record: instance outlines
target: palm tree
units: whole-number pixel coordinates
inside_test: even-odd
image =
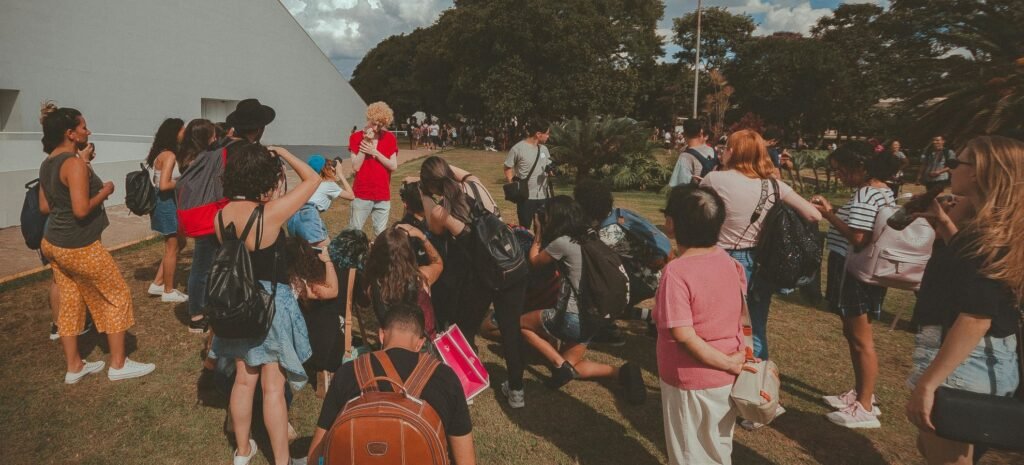
[[[575,171],[576,180],[586,177],[600,177],[607,174],[617,166],[624,165],[629,155],[636,155],[654,159],[652,153],[654,146],[648,139],[650,130],[635,120],[623,117],[592,117],[585,120],[574,118],[561,125],[556,125],[552,127],[549,143],[553,159]]]
[[[1024,125],[1024,28],[1020,27],[1024,19],[1024,13],[1018,8],[1006,7],[1005,2],[979,3],[977,13],[968,15],[939,35],[939,39],[955,48],[968,51],[970,57],[952,56],[940,59],[948,68],[947,78],[916,93],[908,102],[916,110],[917,118],[912,130],[920,137],[925,139],[937,134],[945,135],[956,146],[975,136],[1022,129]]]

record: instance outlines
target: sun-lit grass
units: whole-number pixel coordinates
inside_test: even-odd
[[[145,378],[114,383],[95,375],[72,387],[62,384],[63,362],[59,347],[45,339],[50,317],[46,304],[47,281],[33,281],[4,289],[0,301],[0,354],[0,457],[10,464],[228,464],[233,446],[223,431],[224,400],[207,389],[197,389],[203,340],[185,332],[185,306],[174,307],[147,296],[146,287],[163,250],[155,243],[118,252],[115,257],[134,294],[137,325],[129,332],[131,358],[157,363],[157,371]],[[884,413],[880,430],[850,431],[831,424],[823,416],[829,410],[818,397],[847,390],[852,384],[852,374],[838,319],[796,296],[775,298],[769,328],[771,352],[784,374],[783,402],[789,412],[769,427],[752,433],[737,428],[734,464],[920,464],[914,445],[914,429],[901,415],[907,392],[904,381],[910,367],[912,336],[906,321],[914,298],[907,292],[891,292],[885,309],[904,317],[895,331],[889,331],[890,315],[874,326],[881,368],[878,392]],[[619,402],[615,382],[572,382],[560,391],[551,391],[540,384],[548,371],[538,357],[530,355],[526,381],[527,408],[511,411],[489,390],[478,397],[471,409],[480,464],[642,464],[665,463],[664,445],[654,346],[641,324],[626,325],[628,343],[622,348],[594,348],[591,357],[615,365],[629,359],[641,365],[649,392],[648,402],[638,407]],[[443,154],[453,163],[476,174],[500,197],[502,154],[457,149]],[[302,438],[292,447],[296,456],[304,452],[319,412],[319,402],[308,388],[296,394],[290,418]],[[654,192],[616,193],[618,205],[637,210],[660,224],[661,194]],[[482,356],[496,386],[506,377],[495,343],[481,340]],[[344,202],[338,202],[325,216],[330,231],[337,232],[347,223],[348,209]],[[105,342],[93,335],[81,338],[89,360],[105,359]],[[419,161],[401,166],[393,178],[395,188],[404,176],[418,173]],[[1024,463],[1021,455],[988,456],[988,463]],[[191,257],[191,246],[185,252],[178,276],[184,282]],[[505,220],[515,223],[514,205],[500,201]],[[268,444],[260,437],[261,454],[254,463],[265,464]],[[396,189],[392,218],[402,215]],[[560,185],[557,191],[566,193],[571,186]]]

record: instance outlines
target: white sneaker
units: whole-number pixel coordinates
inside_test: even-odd
[[[755,422],[751,420],[743,419],[740,423],[741,427],[748,431],[753,431],[761,428],[767,425],[766,424]],[[775,413],[775,415],[772,421],[780,416],[787,412],[780,404]]]
[[[506,397],[511,408],[521,408],[525,407],[525,395],[524,390],[511,390],[507,381],[502,383],[501,389],[502,394]]]
[[[188,296],[176,289],[168,293],[163,293],[161,290],[161,302],[174,303],[180,303],[188,301]]]
[[[162,296],[164,293],[164,286],[155,284],[156,283],[151,283],[148,289],[148,294],[155,296]]]
[[[149,363],[140,363],[126,358],[123,367],[119,369],[116,369],[112,367],[108,369],[108,379],[112,381],[121,380],[140,377],[148,374],[155,370],[155,364]]]
[[[257,452],[257,445],[253,439],[249,439],[250,453],[245,456],[238,456],[238,451],[237,448],[233,454],[233,465],[248,465]]]
[[[827,418],[835,424],[849,428],[880,428],[880,423],[876,414],[867,411],[859,402],[854,402],[853,404],[841,410],[827,414]]]
[[[839,395],[831,396],[822,396],[822,399],[830,406],[835,409],[842,409],[857,401],[857,391],[853,389],[851,390]],[[873,395],[872,398],[872,405],[878,405],[879,403],[877,397]]]
[[[83,359],[84,366],[78,373],[67,372],[65,376],[65,384],[74,384],[78,382],[87,375],[101,371],[105,365],[104,361],[88,362]]]

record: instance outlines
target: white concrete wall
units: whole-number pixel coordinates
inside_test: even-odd
[[[363,123],[366,105],[277,0],[180,0],[172,3],[149,0],[0,0],[0,89],[19,91],[0,135],[0,227],[17,224],[23,195],[23,184],[34,177],[42,158],[38,119],[39,104],[48,98],[82,111],[93,133],[98,153],[96,174],[119,185],[113,201],[123,202],[123,175],[147,154],[150,138],[162,120],[170,116],[188,120],[202,116],[202,99],[240,100],[254,97],[275,108],[278,116],[265,133],[264,142],[285,145],[346,145],[350,127]]]

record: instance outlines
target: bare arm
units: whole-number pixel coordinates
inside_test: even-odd
[[[731,354],[726,354],[711,346],[707,342],[697,335],[692,327],[676,327],[670,329],[673,339],[680,344],[698,361],[708,366],[734,374],[740,373],[745,357],[745,352],[741,350]]]
[[[316,190],[321,181],[321,177],[306,163],[300,160],[285,149],[278,147],[268,147],[277,153],[281,159],[297,172],[301,180],[300,184],[279,198],[267,202],[265,209],[265,221],[271,223],[265,228],[277,229],[282,225],[306,203]],[[257,248],[262,247],[258,243]]]
[[[354,191],[351,186],[348,182],[343,171],[340,162],[337,165],[338,180],[341,184],[343,191],[339,196],[341,198],[350,201],[355,200]]]
[[[870,243],[872,238],[872,232],[849,227],[843,220],[836,215],[834,209],[827,199],[820,196],[814,196],[814,201],[811,205],[820,212],[822,217],[835,227],[838,232],[848,240],[855,250],[859,250]]]
[[[61,180],[68,186],[72,207],[72,212],[75,218],[80,220],[86,218],[91,212],[100,207],[105,200],[114,192],[113,182],[107,181],[96,195],[90,198],[88,194],[89,188],[89,178],[91,174],[85,162],[76,157],[69,157],[61,167]]]
[[[514,176],[514,172],[512,168],[506,166],[505,168],[504,166],[504,176],[506,180],[506,182],[512,182]]]
[[[784,203],[792,208],[808,223],[815,223],[820,222],[823,218],[823,216],[819,210],[812,204],[796,193],[794,191],[783,200]]]
[[[351,152],[351,159],[353,168],[353,172],[358,172],[361,168],[362,165],[365,160],[366,155],[357,148],[356,152]]]
[[[323,261],[326,270],[325,281],[323,284],[314,284],[308,285],[305,291],[307,298],[315,300],[325,300],[337,297],[339,292],[339,286],[338,277],[335,268],[331,260],[325,247],[321,253],[319,258]],[[321,245],[326,247],[326,241]]]
[[[319,459],[322,455],[322,443],[327,432],[324,428],[317,427],[311,440],[310,447],[307,460],[309,465],[316,465],[319,463]]]
[[[476,465],[475,450],[472,433],[462,436],[447,436],[451,445],[451,450],[455,465]]]
[[[158,188],[161,191],[169,191],[174,189],[176,185],[176,181],[172,180],[172,176],[176,161],[172,152],[168,151],[165,151],[158,156],[156,164],[160,167],[161,173]]]
[[[43,187],[40,182],[39,189],[39,198],[40,212],[44,215],[49,215],[50,211],[50,207],[46,199]]]
[[[964,313],[961,313],[945,336],[941,347],[934,359],[919,379],[906,407],[906,413],[909,420],[920,428],[933,431],[934,427],[931,421],[931,416],[935,391],[946,379],[970,354],[991,327],[991,318]]]
[[[432,286],[439,279],[444,267],[442,259],[437,251],[429,240],[423,240],[424,248],[427,255],[430,261],[430,264],[419,267],[419,271],[423,276],[428,286]]]
[[[394,171],[398,165],[397,152],[390,157],[385,156],[378,150],[374,141],[364,140],[360,146],[360,152],[365,153],[375,159],[389,171]]]

